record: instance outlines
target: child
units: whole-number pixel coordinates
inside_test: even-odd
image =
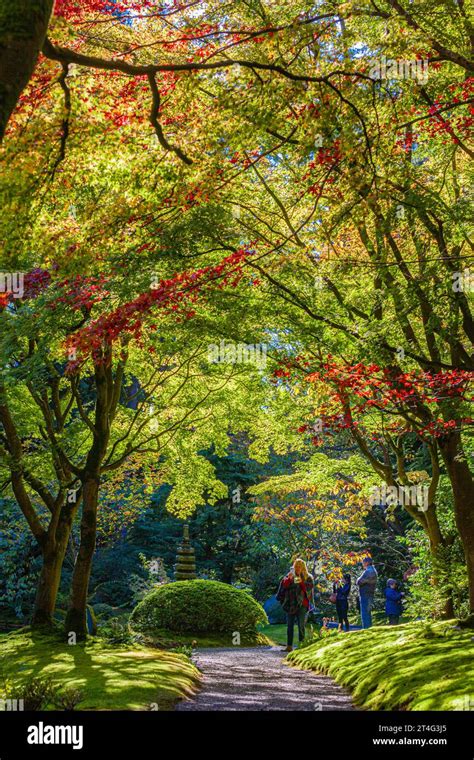
[[[392,579],[388,579],[385,594],[386,599],[385,610],[390,625],[398,625],[402,610],[402,605],[401,601],[405,594],[397,590],[398,585],[396,580]]]
[[[323,617],[324,618],[322,620],[323,624],[320,630],[320,634],[322,635],[326,635],[330,633],[330,630],[328,624],[330,622],[330,618],[328,617]]]

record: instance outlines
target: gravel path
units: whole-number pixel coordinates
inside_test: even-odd
[[[284,662],[285,652],[280,647],[254,647],[250,648],[228,648],[200,649],[193,657],[194,662],[203,673],[202,688],[194,698],[180,702],[175,709],[179,711],[257,711],[298,710],[302,711],[329,710],[355,710],[347,692],[329,677],[291,667]]]

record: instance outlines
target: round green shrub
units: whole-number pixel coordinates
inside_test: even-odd
[[[230,632],[254,633],[257,624],[268,622],[265,612],[261,605],[248,593],[221,582],[205,580],[176,581],[162,586],[149,593],[132,612],[130,623],[133,629],[143,632],[151,632],[158,629],[165,629],[175,632],[192,632],[197,633]]]

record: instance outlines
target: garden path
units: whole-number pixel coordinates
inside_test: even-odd
[[[199,649],[192,658],[203,674],[202,688],[193,698],[180,702],[175,708],[179,711],[298,711],[355,710],[347,692],[330,677],[290,667],[285,660],[285,653],[282,647],[262,646],[256,647]]]

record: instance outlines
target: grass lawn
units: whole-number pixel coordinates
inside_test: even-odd
[[[346,686],[351,690],[356,705],[371,710],[465,710],[474,708],[474,650],[473,631],[454,629],[455,621],[428,624],[420,622],[391,627],[385,626],[343,634],[334,633],[308,646],[293,652],[287,657],[290,663],[304,669],[311,669],[331,675],[340,684]]]
[[[259,630],[263,634],[274,644],[286,646],[287,640],[287,624],[268,624],[270,625],[261,626]],[[315,634],[319,630],[321,626],[314,623],[307,623],[306,628],[306,636],[311,637],[313,630]],[[294,635],[295,647],[298,642],[298,634],[297,627],[295,624]]]
[[[270,625],[261,626],[259,630],[260,630],[261,634],[265,636],[274,644],[282,645],[286,645],[287,628],[286,624],[268,624]]]
[[[13,685],[10,696],[14,697],[14,687],[23,683],[30,677],[49,677],[60,687],[71,687],[82,690],[85,696],[76,709],[83,710],[147,710],[150,704],[156,704],[159,710],[169,710],[177,700],[196,691],[199,681],[199,672],[184,655],[167,652],[141,646],[115,646],[98,639],[70,646],[53,633],[48,635],[33,633],[28,629],[22,629],[13,633],[0,635],[0,693],[6,679]]]

